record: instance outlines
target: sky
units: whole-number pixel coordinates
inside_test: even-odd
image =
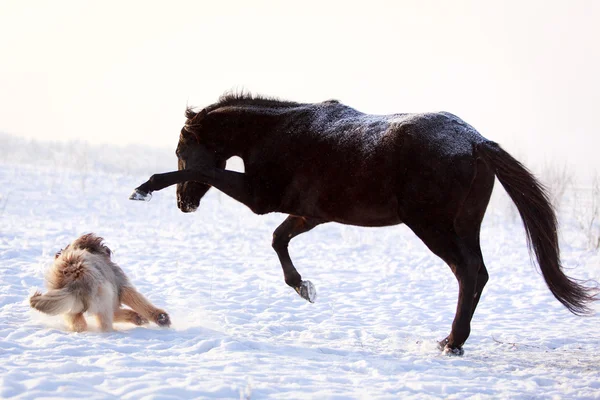
[[[0,132],[31,138],[51,140],[79,139],[95,143],[127,144],[138,143],[175,148],[186,105],[202,107],[214,103],[225,90],[243,90],[295,101],[314,102],[335,98],[362,111],[379,114],[400,112],[449,111],[459,116],[526,163],[560,162],[581,170],[600,169],[600,157],[596,156],[599,134],[598,115],[600,99],[600,1],[560,1],[309,1],[295,2],[273,1],[12,1],[0,0]]]

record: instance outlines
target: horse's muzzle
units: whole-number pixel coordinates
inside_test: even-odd
[[[195,203],[178,198],[177,203],[178,207],[182,212],[187,213],[194,212],[198,209],[199,203],[199,201],[196,205]]]

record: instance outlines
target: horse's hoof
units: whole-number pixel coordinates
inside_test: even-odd
[[[309,281],[301,281],[301,282],[300,286],[296,287],[295,289],[300,296],[311,303],[314,303],[317,297],[317,293],[315,288],[313,284]]]
[[[444,346],[443,353],[444,355],[453,356],[460,356],[464,355],[464,350],[461,348],[463,347],[457,348],[451,348],[450,346],[446,345]]]
[[[169,327],[171,323],[169,316],[165,313],[159,313],[156,319],[157,326],[158,325],[162,327]]]
[[[448,337],[446,337],[446,338],[438,342],[438,348],[440,351],[444,351],[444,350],[447,345],[449,341]]]
[[[138,189],[135,189],[131,195],[129,197],[130,200],[143,201],[148,201],[152,198],[152,194],[144,192]]]

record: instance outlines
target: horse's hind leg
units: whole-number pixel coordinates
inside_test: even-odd
[[[458,355],[463,355],[462,347],[470,334],[470,324],[481,290],[485,284],[485,279],[478,283],[480,272],[483,267],[482,277],[487,275],[483,262],[475,242],[461,237],[457,234],[452,227],[440,227],[438,223],[432,222],[423,224],[409,226],[421,239],[428,246],[430,250],[444,260],[451,268],[459,284],[459,291],[457,308],[450,335],[439,343],[445,352]]]
[[[457,264],[449,264],[453,271],[459,283],[459,294],[457,308],[450,335],[439,344],[444,346],[443,351],[459,355],[463,354],[462,346],[470,334],[470,324],[482,289],[486,281],[479,282],[480,271],[483,269],[485,275],[486,274],[482,259],[477,256],[473,248],[461,246],[461,255]]]
[[[491,196],[495,177],[493,172],[480,158],[476,162],[476,173],[471,183],[469,192],[453,221],[454,242],[456,246],[449,246],[444,250],[444,244],[432,244],[442,249],[435,252],[449,264],[459,283],[459,297],[456,315],[453,324],[451,334],[439,343],[441,348],[454,354],[462,354],[462,346],[470,334],[470,323],[489,277],[484,263],[480,245],[480,227]]]
[[[314,302],[316,298],[316,292],[313,285],[310,281],[303,281],[293,264],[289,255],[288,248],[288,244],[292,238],[302,233],[309,231],[323,222],[308,218],[294,216],[290,215],[273,233],[273,238],[272,245],[280,260],[282,267],[286,284],[294,288],[299,295],[310,302]]]
[[[473,305],[473,309],[472,314],[474,314],[476,308],[479,302],[483,290],[488,281],[489,277],[487,270],[484,263],[482,254],[479,248],[479,254],[481,261],[481,265],[478,272],[477,279],[476,291],[474,296]]]
[[[477,245],[472,248],[478,247],[477,248],[478,259],[480,260],[480,266],[477,275],[475,290],[472,307],[471,316],[471,320],[473,316],[482,294],[484,288],[487,282],[488,282],[489,276],[483,260],[483,257],[480,250],[478,240]],[[444,350],[446,346],[449,342],[449,336],[439,342],[439,346],[441,350]]]
[[[495,178],[494,172],[489,167],[482,159],[477,159],[475,167],[476,173],[471,183],[469,192],[458,213],[454,221],[455,230],[472,251],[480,264],[477,275],[476,286],[473,303],[471,317],[472,318],[481,296],[483,290],[489,278],[487,270],[484,263],[480,245],[480,229],[493,189]],[[448,337],[439,344],[446,344]]]

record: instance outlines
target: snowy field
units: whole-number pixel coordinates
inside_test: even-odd
[[[370,229],[331,224],[321,226],[293,240],[289,251],[301,275],[315,284],[319,298],[310,305],[285,284],[278,260],[271,246],[271,233],[286,216],[275,214],[260,216],[212,189],[195,214],[183,214],[176,208],[174,188],[155,193],[150,203],[128,201],[129,193],[152,173],[175,168],[176,162],[172,150],[114,148],[36,143],[24,147],[25,141],[3,137],[0,158],[0,398],[156,399],[197,398],[251,399],[442,398],[455,399],[478,398],[600,398],[600,326],[598,316],[575,317],[554,299],[528,256],[522,224],[508,206],[499,183],[482,230],[482,246],[490,277],[473,322],[464,357],[443,356],[435,344],[449,333],[457,298],[457,284],[448,266],[432,255],[406,226]],[[44,286],[43,277],[56,252],[82,233],[95,232],[105,238],[116,259],[142,294],[171,314],[172,328],[120,326],[112,333],[89,332],[78,334],[68,332],[61,318],[45,316],[29,308],[28,296]],[[580,227],[582,211],[566,206],[560,217],[563,261],[571,277],[600,280],[600,253],[589,248],[585,230]]]

